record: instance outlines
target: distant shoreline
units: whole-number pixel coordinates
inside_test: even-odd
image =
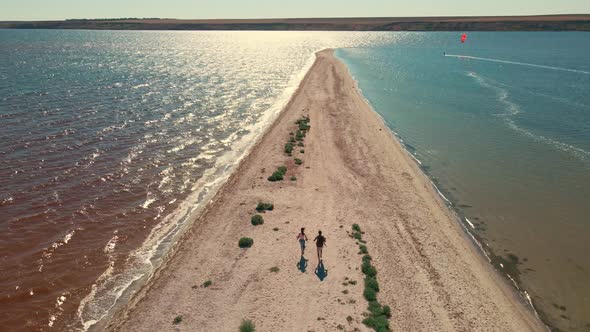
[[[0,29],[71,29],[94,30],[255,30],[304,31],[590,31],[590,14],[573,14],[569,15],[502,16],[440,17],[395,17],[373,18],[311,18],[271,19],[168,19],[148,18],[144,19],[134,18],[112,19],[78,19],[47,21],[0,21]]]

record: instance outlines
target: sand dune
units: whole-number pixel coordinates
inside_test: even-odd
[[[361,322],[368,305],[364,298],[360,256],[355,241],[349,235],[352,223],[360,224],[376,267],[381,288],[379,301],[392,307],[391,329],[397,331],[543,331],[543,326],[521,300],[478,252],[415,163],[363,98],[344,65],[334,57],[331,50],[319,52],[316,61],[287,107],[184,237],[177,250],[144,290],[116,315],[107,329],[121,331],[236,331],[242,319],[251,319],[260,331],[334,331],[341,325],[347,330],[368,330]],[[308,243],[306,272],[301,272],[296,264],[301,260],[296,236],[300,227],[306,227],[310,239],[321,229],[329,240],[323,254],[327,275],[322,282],[314,272],[317,265],[313,243]],[[305,139],[304,154],[297,148],[292,158],[284,155],[283,146],[297,126],[293,123],[303,115],[310,115],[311,130]],[[275,209],[264,214],[265,224],[253,227],[249,220],[259,201],[273,202]],[[267,178],[280,164],[289,167],[284,181],[270,182]],[[250,249],[238,249],[238,239],[244,235],[255,239]],[[342,285],[346,278],[357,281],[356,285]],[[184,317],[180,324],[172,325],[176,316]],[[206,288],[199,285],[210,279],[213,284]],[[303,165],[294,165],[294,158],[303,159]],[[278,272],[269,271],[274,266],[280,268]]]

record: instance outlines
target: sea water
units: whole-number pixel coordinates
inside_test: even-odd
[[[574,32],[471,32],[463,45],[457,33],[394,33],[386,45],[338,49],[336,53],[348,66],[365,96],[401,140],[461,216],[467,229],[476,235],[498,268],[516,282],[525,296],[529,296],[541,316],[554,327],[570,331],[587,331],[590,327],[590,205],[590,34]]]
[[[466,44],[460,44],[458,33],[320,32],[195,32],[0,30],[0,291],[0,325],[9,330],[85,330],[101,320],[154,270],[163,256],[289,98],[314,59],[313,53],[327,47],[338,48],[336,54],[346,63],[373,107],[380,113],[458,211],[470,221],[466,225],[503,260],[510,273],[552,323],[565,329],[583,329],[587,321],[590,264],[587,257],[589,233],[587,213],[589,178],[589,35],[581,33],[470,33]]]

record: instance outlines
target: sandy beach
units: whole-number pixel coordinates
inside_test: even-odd
[[[363,297],[363,277],[358,246],[350,235],[352,223],[358,223],[363,230],[381,288],[377,300],[392,309],[391,330],[399,331],[543,331],[544,327],[522,300],[478,251],[423,173],[379,117],[366,102],[344,64],[335,58],[331,49],[317,53],[316,61],[285,109],[183,237],[165,264],[132,300],[116,314],[106,329],[116,331],[236,331],[243,319],[253,320],[258,331],[332,331],[340,329],[368,331],[362,322],[368,303]],[[318,263],[313,242],[309,241],[306,252],[307,266],[304,273],[297,267],[301,259],[297,235],[302,226],[311,240],[321,229],[328,240],[323,257],[327,275],[322,282],[314,272]],[[287,156],[283,149],[301,116],[309,116],[311,128],[304,140],[305,147],[296,146],[292,156]],[[250,220],[259,201],[274,203],[274,209],[263,214],[265,224],[253,227]],[[266,179],[282,164],[288,168],[284,181],[271,182]],[[238,240],[245,235],[255,240],[251,248],[239,249]],[[182,322],[173,325],[173,319],[182,316]],[[296,165],[293,158],[300,158],[304,163]],[[349,280],[358,281],[354,284],[342,285]],[[201,286],[210,279],[210,287]],[[278,272],[269,271],[278,266]]]

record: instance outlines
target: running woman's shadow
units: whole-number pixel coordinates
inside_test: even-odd
[[[323,260],[320,260],[317,267],[316,268],[315,273],[318,278],[322,281],[328,276],[328,270],[324,268]]]
[[[307,266],[307,262],[308,260],[302,255],[299,262],[297,262],[297,268],[303,273],[305,273]]]

